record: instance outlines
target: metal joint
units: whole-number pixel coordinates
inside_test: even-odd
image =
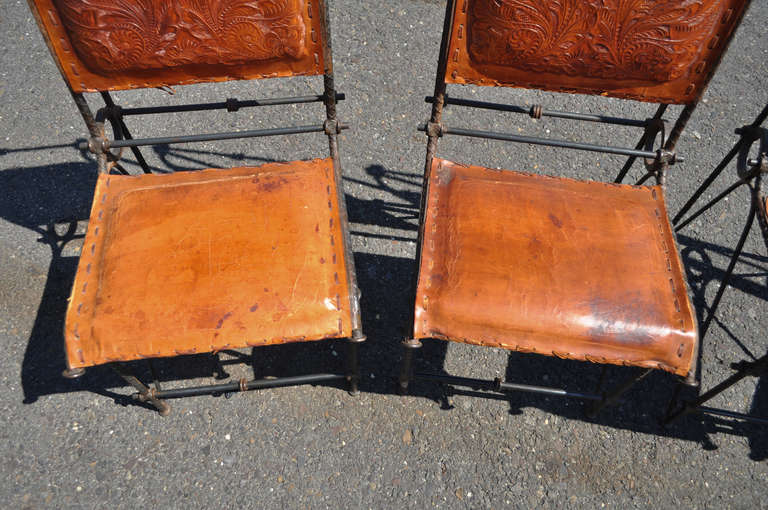
[[[426,123],[426,132],[429,137],[443,137],[443,128],[442,124],[433,122]]]
[[[239,381],[239,391],[244,392],[248,391],[248,384],[247,386],[248,381],[247,378],[241,378]]]
[[[109,140],[99,137],[91,137],[86,141],[80,142],[78,145],[79,149],[83,150],[87,150],[95,154],[102,154],[108,152],[109,148]]]
[[[748,125],[740,127],[734,130],[735,134],[739,135],[745,139],[749,142],[753,142],[760,138],[764,129],[757,125]]]
[[[240,107],[239,102],[236,98],[227,98],[226,103],[225,101],[226,109],[229,112],[236,112],[238,111]]]
[[[153,388],[147,388],[146,391],[134,394],[134,399],[145,403],[149,401],[155,400],[157,399],[156,394],[157,389]]]
[[[529,113],[530,117],[536,119],[540,119],[542,116],[542,112],[543,110],[542,105],[538,104],[531,106]]]
[[[333,119],[328,119],[323,123],[323,128],[326,135],[332,135],[341,133],[342,128],[340,124],[337,120]]]
[[[737,159],[737,174],[742,180],[747,181],[762,173],[768,173],[768,157],[766,154],[768,151],[768,129],[757,126],[746,126],[740,129],[742,137],[745,141],[740,150]],[[759,140],[759,145],[757,158],[749,158],[749,154],[752,147]]]
[[[662,149],[658,149],[657,152],[656,161],[663,165],[673,165],[676,163],[680,162],[680,163],[684,162],[684,158],[678,156],[673,152]]]
[[[665,126],[666,121],[660,117],[652,117],[648,118],[644,121],[646,130],[652,132],[657,133],[661,131],[665,130],[666,124]]]
[[[113,104],[103,108],[105,111],[106,118],[115,120],[120,119],[123,115],[123,108],[119,105]]]
[[[761,153],[757,159],[751,159],[747,160],[747,164],[752,167],[753,167],[753,171],[763,173],[768,173],[768,155],[765,153]]]

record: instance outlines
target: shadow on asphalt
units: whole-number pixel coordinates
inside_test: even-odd
[[[0,218],[37,232],[53,253],[46,284],[21,368],[24,403],[30,404],[47,394],[89,391],[112,398],[120,404],[135,403],[123,394],[108,390],[125,386],[122,380],[104,368],[89,369],[81,379],[67,380],[60,375],[64,368],[63,329],[67,301],[77,266],[77,256],[64,256],[66,244],[82,237],[82,221],[88,218],[96,173],[95,163],[83,152],[83,160],[57,165],[0,171],[0,189],[7,190],[0,204]],[[369,341],[361,347],[361,391],[388,395],[395,391],[394,377],[400,364],[400,341],[407,333],[415,265],[412,259],[356,252],[355,263],[362,295],[363,326]],[[507,400],[514,416],[529,406],[567,418],[623,429],[699,442],[706,449],[717,448],[708,436],[716,431],[747,437],[754,461],[768,458],[768,441],[756,426],[705,416],[691,416],[666,429],[658,425],[676,385],[674,377],[658,372],[642,381],[626,395],[626,401],[592,419],[585,417],[584,408],[578,401],[519,393],[485,397]],[[374,165],[365,170],[375,183],[349,180],[394,196],[398,203],[347,197],[350,220],[355,224],[415,231],[418,214],[419,192],[402,190],[402,184],[417,190],[420,178]],[[263,347],[246,354],[231,351],[224,355],[224,366],[242,362],[250,365],[256,377],[281,376],[342,369],[344,350],[339,340]],[[590,364],[520,353],[509,353],[506,380],[592,392],[602,368]],[[703,302],[706,286],[720,281],[723,271],[712,266],[710,253],[728,254],[731,249],[679,236],[700,321],[705,306]],[[211,355],[198,355],[156,361],[158,380],[164,382],[217,376],[218,371]],[[427,341],[417,355],[417,368],[442,373],[447,349],[446,341]],[[181,159],[196,167],[205,167],[207,152],[159,148],[155,151],[162,161],[170,163],[173,171],[190,170],[177,164]],[[411,394],[432,400],[450,412],[447,396],[438,385],[420,381],[412,385]],[[735,274],[732,284],[735,289],[765,299],[765,287],[749,277]],[[768,416],[768,380],[760,379],[751,408],[755,415]],[[742,260],[764,275],[768,257],[745,253]],[[635,369],[609,366],[606,381],[620,381]],[[138,375],[148,381],[152,378],[145,362],[133,363]],[[244,162],[257,159],[240,155],[216,154]],[[376,232],[355,234],[376,237]],[[397,241],[394,236],[379,236]],[[399,188],[386,183],[398,182]]]

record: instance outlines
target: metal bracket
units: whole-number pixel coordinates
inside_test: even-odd
[[[433,122],[427,122],[425,130],[429,137],[443,137],[443,128],[442,124]]]
[[[665,119],[653,117],[645,120],[645,148],[648,152],[653,150],[657,134],[661,134],[660,148],[655,150],[656,156],[653,158],[644,158],[643,161],[647,172],[646,176],[653,176],[658,184],[664,185],[666,169],[670,166],[685,160],[681,157],[677,156],[674,152],[664,149],[667,143],[667,128]]]
[[[323,128],[326,135],[332,135],[341,133],[342,128],[339,122],[335,120],[328,119],[324,121]]]
[[[756,126],[746,126],[736,130],[736,133],[741,135],[745,141],[737,157],[737,173],[740,179],[747,181],[751,179],[760,173],[768,173],[768,141],[768,129]],[[756,159],[748,158],[750,149],[756,141],[759,141],[759,154]]]
[[[100,137],[91,137],[86,141],[82,142],[77,146],[82,150],[88,150],[94,154],[98,155],[107,152],[109,147],[108,144],[108,140]]]

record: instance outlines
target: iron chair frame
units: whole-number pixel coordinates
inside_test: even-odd
[[[733,147],[723,158],[676,215],[672,222],[678,232],[745,184],[749,189],[750,207],[745,224],[700,332],[700,342],[703,340],[716,315],[719,305],[754,224],[756,216],[765,245],[768,251],[768,214],[766,210],[766,201],[767,197],[762,188],[762,179],[768,172],[768,129],[761,126],[768,116],[768,103],[751,123],[735,130],[740,137]],[[761,357],[748,361],[744,360],[732,364],[733,374],[692,400],[687,401],[679,398],[680,388],[675,392],[664,421],[665,424],[670,424],[693,412],[719,416],[768,426],[768,417],[759,417],[723,409],[706,406],[704,404],[726,390],[748,377],[760,377],[768,372],[768,352]],[[706,204],[686,217],[686,215],[734,159],[736,159],[738,179]],[[759,142],[759,153],[757,158],[749,158],[749,151],[755,142]]]
[[[360,376],[358,346],[367,339],[363,333],[359,307],[360,293],[357,284],[343,184],[338,145],[338,134],[348,127],[337,120],[337,101],[345,99],[345,95],[336,91],[333,67],[329,7],[329,0],[319,1],[322,20],[322,48],[324,60],[323,94],[243,100],[228,98],[224,101],[162,106],[124,108],[116,104],[109,91],[98,91],[105,105],[94,114],[84,94],[73,90],[68,81],[64,80],[91,137],[78,145],[80,149],[91,151],[97,159],[99,173],[109,173],[113,168],[122,173],[128,174],[119,163],[120,149],[130,148],[144,173],[152,173],[139,147],[149,146],[288,135],[306,133],[323,133],[327,136],[337,194],[343,249],[347,270],[346,276],[349,290],[352,335],[346,339],[346,365],[344,373],[320,373],[248,380],[244,378],[232,382],[171,389],[161,389],[152,359],[147,359],[154,382],[153,387],[142,382],[127,366],[134,361],[108,363],[112,369],[137,391],[132,399],[153,405],[162,416],[168,415],[171,409],[166,399],[203,395],[214,395],[267,388],[332,382],[346,380],[350,394],[357,395]],[[240,108],[300,104],[322,102],[325,106],[325,121],[320,124],[265,129],[145,138],[134,138],[125,123],[125,117],[168,113],[190,112],[225,109],[230,112],[237,112]],[[212,353],[217,378],[227,378],[217,353]],[[63,370],[63,377],[76,378],[86,373],[84,368]],[[105,130],[105,121],[111,123],[114,139],[108,137]],[[30,0],[30,6],[37,17],[35,5]]]
[[[453,28],[456,0],[447,0],[434,92],[424,100],[432,105],[430,121],[419,126],[418,130],[426,133],[428,138],[420,207],[416,259],[420,266],[431,165],[437,150],[438,139],[446,134],[548,146],[627,156],[627,160],[613,182],[621,184],[637,158],[643,158],[646,172],[635,184],[640,186],[653,176],[657,184],[665,188],[668,168],[676,163],[682,163],[685,159],[675,153],[675,147],[685,127],[698,104],[698,100],[685,104],[671,129],[667,130],[666,121],[662,118],[670,104],[661,103],[652,117],[642,120],[546,109],[539,104],[528,108],[519,106],[449,97],[447,93],[446,72],[451,35]],[[442,123],[442,111],[447,104],[489,110],[526,114],[535,119],[549,117],[642,128],[644,132],[634,148],[628,148],[488,131],[450,127]],[[621,396],[635,384],[650,374],[654,368],[642,369],[636,374],[608,390],[602,390],[608,365],[604,365],[595,393],[576,392],[565,389],[507,382],[498,377],[493,380],[414,372],[414,352],[423,346],[420,340],[412,338],[412,331],[408,331],[402,343],[403,356],[398,380],[400,394],[406,394],[411,380],[424,380],[439,383],[445,392],[446,386],[458,386],[484,392],[491,396],[517,391],[587,400],[593,402],[586,414],[592,417],[605,407],[618,402]],[[416,292],[420,267],[417,267],[412,285],[413,297],[408,327],[412,328],[415,318]],[[694,355],[694,365],[683,383],[692,386],[698,386],[696,361],[698,356]],[[653,149],[657,135],[661,138],[659,146]]]

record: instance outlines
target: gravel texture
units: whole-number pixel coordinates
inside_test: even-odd
[[[315,508],[464,507],[768,507],[768,439],[764,429],[693,416],[666,430],[657,422],[672,393],[674,378],[658,373],[646,378],[621,404],[590,420],[579,402],[516,394],[505,400],[453,396],[447,406],[436,387],[420,382],[409,397],[395,396],[392,378],[399,364],[399,342],[406,328],[425,137],[414,128],[429,115],[423,98],[432,92],[444,2],[429,0],[333,1],[332,22],[338,87],[349,97],[339,107],[340,118],[352,126],[340,139],[368,344],[363,345],[361,394],[355,398],[333,386],[307,386],[238,394],[231,399],[203,397],[173,401],[173,414],[165,419],[145,408],[124,404],[130,390],[106,369],[93,369],[76,382],[61,378],[63,316],[80,249],[77,240],[61,245],[55,241],[72,220],[84,231],[97,169],[90,156],[72,147],[86,132],[24,1],[1,0],[0,23],[0,345],[2,471],[0,493],[6,505],[13,508],[72,507],[311,507]],[[674,212],[735,141],[733,129],[751,121],[767,99],[768,45],[764,29],[768,2],[755,1],[678,147],[688,160],[671,171],[668,201]],[[755,229],[704,348],[703,380],[706,387],[728,375],[730,362],[746,358],[740,344],[758,356],[765,351],[767,256]],[[601,370],[595,365],[431,342],[421,351],[421,364],[460,375],[491,376],[592,390]],[[619,157],[456,138],[443,139],[438,153],[461,162],[610,181],[622,163]],[[679,239],[699,317],[710,303],[747,214],[747,194],[742,190],[683,232]],[[286,141],[263,139],[161,148],[148,152],[151,164],[161,170],[222,167],[323,155],[327,145],[320,135],[300,135]],[[317,119],[323,108],[317,106],[147,118],[141,127],[131,118],[134,134],[224,130]],[[635,131],[488,113],[472,116],[455,107],[445,115],[448,124],[634,145]],[[121,105],[257,97],[321,89],[317,79],[185,87],[172,96],[158,90],[117,94]],[[229,365],[232,377],[305,373],[319,366],[332,370],[341,360],[340,344],[320,343],[257,349],[253,365]],[[653,106],[516,90],[463,89],[464,96],[638,117],[651,116]],[[768,414],[768,384],[748,380],[716,401],[716,405]],[[212,382],[211,365],[202,357],[161,364],[163,380],[176,385]],[[736,176],[732,167],[710,195]],[[611,381],[627,375],[627,369],[611,368]]]

